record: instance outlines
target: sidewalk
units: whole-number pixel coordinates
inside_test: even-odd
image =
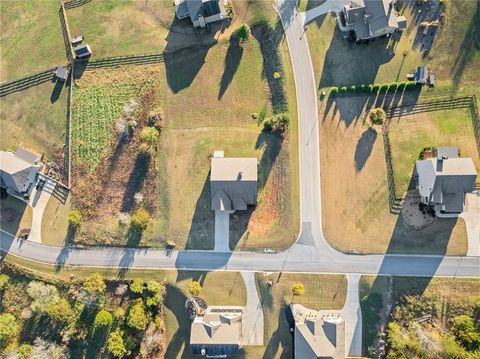
[[[242,346],[251,345],[264,345],[264,319],[263,310],[256,285],[255,274],[254,272],[241,272],[245,284],[247,295],[247,303],[244,309],[242,325]]]

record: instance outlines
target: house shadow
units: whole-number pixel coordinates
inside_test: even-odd
[[[163,55],[166,72],[167,82],[173,93],[177,93],[184,89],[189,87],[204,64],[209,49],[217,43],[216,35],[224,32],[226,28],[231,24],[229,19],[209,24],[204,28],[194,28],[190,20],[187,18],[179,20],[175,15],[170,25],[168,34],[165,39],[167,43]]]
[[[328,0],[307,0],[307,4],[305,10],[307,12],[321,5],[327,1]],[[329,14],[328,13],[317,17],[313,20],[307,23],[309,24],[306,25],[316,24],[317,28],[321,27],[325,19]]]
[[[363,132],[357,143],[354,158],[355,167],[357,172],[361,171],[365,165],[372,151],[375,142],[377,138],[377,131],[370,127]]]
[[[185,249],[200,249],[213,250],[215,243],[215,214],[211,207],[210,172],[205,179],[200,195],[197,200],[186,244]]]
[[[237,211],[230,215],[229,241],[230,249],[234,250],[237,246],[239,241],[243,238],[248,241],[248,237],[244,238],[244,236],[248,236],[248,225],[251,217],[256,207],[254,206],[248,206],[247,210],[241,211]]]
[[[240,44],[240,42],[238,37],[235,33],[230,36],[229,45],[225,58],[224,69],[220,82],[220,86],[218,96],[218,100],[221,100],[233,79],[234,76],[240,64],[243,53],[243,48]]]
[[[293,347],[293,335],[289,332],[290,327],[287,315],[289,308],[286,303],[282,303],[279,311],[279,315],[277,320],[278,326],[272,334],[267,343],[263,354],[262,359],[269,359],[273,357],[278,357],[279,350],[281,350],[280,359],[287,359],[292,357]]]

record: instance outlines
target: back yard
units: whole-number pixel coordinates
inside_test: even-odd
[[[415,230],[407,225],[402,216],[390,213],[389,208],[386,166],[382,134],[371,129],[365,122],[369,108],[377,104],[410,102],[415,95],[410,94],[402,97],[393,98],[380,96],[376,99],[362,95],[354,96],[340,96],[334,100],[324,101],[321,105],[320,127],[323,219],[325,235],[331,244],[340,250],[347,251],[351,249],[369,253],[418,253],[441,254],[466,254],[467,244],[465,225],[462,219],[446,219],[438,220],[423,229]],[[411,173],[418,151],[409,147],[407,152],[397,154],[399,165],[394,162],[393,167],[404,166]],[[411,139],[404,132],[400,133],[404,142]],[[442,134],[441,129],[431,133],[431,137],[436,133]],[[465,118],[459,117],[464,124],[468,124]],[[413,127],[407,130],[414,132]]]
[[[84,72],[74,86],[72,137],[75,163],[74,175],[73,206],[83,211],[85,221],[75,237],[79,243],[144,245],[162,246],[168,240],[174,240],[179,248],[213,249],[213,213],[210,209],[209,180],[210,156],[214,150],[224,150],[226,156],[256,156],[260,162],[259,185],[259,203],[256,209],[232,215],[231,248],[287,247],[294,239],[298,226],[297,129],[294,85],[286,45],[274,12],[267,3],[256,3],[250,8],[243,2],[235,3],[236,16],[251,22],[252,33],[247,41],[240,43],[236,37],[221,37],[216,45],[185,49],[166,56],[164,64],[148,66],[133,66]],[[288,134],[284,136],[263,131],[258,119],[287,111],[291,117]],[[139,206],[145,208],[152,219],[140,238],[129,236],[127,222]],[[153,145],[146,162],[139,158],[142,140],[140,134],[144,128],[154,126],[161,130],[160,139]],[[156,118],[156,125],[150,124],[152,116]]]
[[[32,220],[32,208],[25,202],[11,196],[4,199],[2,198],[0,202],[0,221],[1,225],[0,228],[5,231],[14,235],[16,235],[19,229],[24,228],[30,228]]]

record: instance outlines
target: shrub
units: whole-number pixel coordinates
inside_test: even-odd
[[[405,87],[407,90],[411,90],[416,88],[417,85],[415,81],[411,81],[407,82]]]
[[[131,292],[134,293],[138,294],[142,294],[145,288],[145,283],[143,280],[139,279],[135,279],[130,285],[129,287]]]
[[[135,211],[131,217],[131,220],[130,224],[133,228],[141,230],[145,230],[148,226],[150,222],[151,219],[149,214],[145,209],[141,208],[140,208]]]
[[[389,87],[389,84],[383,84],[382,86],[381,84],[380,91],[386,91],[384,92],[388,91]]]
[[[242,24],[236,31],[237,36],[243,41],[241,42],[248,40],[250,33],[250,29],[248,25],[246,24]]]
[[[18,330],[18,325],[13,315],[9,313],[0,314],[0,347],[7,345],[15,336]]]
[[[366,92],[366,87],[367,89],[366,85],[362,84],[360,85],[358,85],[357,88],[357,92]]]
[[[385,122],[386,118],[386,116],[385,111],[381,108],[375,108],[371,110],[370,109],[369,118],[372,124],[377,125],[381,125]]]
[[[145,312],[143,303],[141,299],[137,299],[130,307],[127,318],[127,325],[132,328],[138,330],[144,330],[148,323],[148,317]]]
[[[159,139],[159,131],[154,127],[144,127],[141,132],[140,134],[140,138],[143,142],[148,144],[152,146],[154,146],[158,143]]]
[[[77,210],[72,210],[68,212],[68,217],[67,217],[69,225],[75,228],[80,226],[80,225],[83,220],[81,213]]]
[[[342,93],[346,93],[347,91],[347,87],[346,86],[342,86],[340,89],[341,94]]]
[[[296,283],[292,285],[291,290],[293,295],[296,296],[300,296],[304,294],[304,284],[302,283]]]
[[[198,296],[200,293],[202,288],[200,284],[196,281],[193,281],[189,283],[187,288],[189,292],[192,296]]]
[[[159,292],[154,294],[150,295],[146,298],[146,306],[149,307],[159,305],[161,302],[162,298]]]
[[[123,319],[125,314],[125,310],[121,307],[116,307],[113,312],[113,316],[117,319]]]
[[[147,282],[147,291],[154,294],[161,293],[163,292],[164,288],[162,284],[157,281],[154,281],[152,280]]]
[[[8,284],[10,278],[9,277],[9,276],[3,273],[1,274],[0,275],[0,291],[4,290]]]
[[[398,88],[398,90],[402,90],[405,89],[405,88],[407,84],[408,83],[404,81],[399,83],[398,84],[397,90]]]
[[[452,332],[456,339],[465,349],[473,351],[480,347],[480,334],[476,328],[474,322],[472,318],[466,315],[460,315],[453,318]]]
[[[18,359],[26,359],[30,357],[32,352],[32,347],[30,344],[26,343],[25,343],[21,345],[20,346],[18,349]]]
[[[124,344],[122,336],[123,336],[123,332],[118,329],[118,328],[113,332],[111,332],[108,338],[107,345],[107,349],[109,353],[113,356],[117,358],[121,358],[125,356],[127,353],[127,351]]]
[[[354,92],[356,91],[356,86],[355,85],[351,85],[349,88],[349,91]]]
[[[369,92],[373,92],[374,88],[374,86],[375,85],[372,84],[368,85],[367,90]]]
[[[233,6],[231,2],[232,1],[230,1],[225,4],[225,10],[228,17],[233,18],[234,14]]]
[[[91,275],[84,281],[83,286],[84,291],[88,293],[89,294],[97,294],[102,293],[106,290],[106,285],[102,277],[99,273],[95,273]]]
[[[94,321],[93,327],[96,328],[104,327],[105,328],[110,326],[113,322],[113,317],[111,313],[103,309],[97,313],[97,314]]]
[[[393,91],[397,90],[398,86],[398,83],[394,82],[393,82],[389,84],[389,89]]]
[[[381,85],[379,84],[374,84],[373,87],[373,91],[374,93],[378,93],[381,87]]]
[[[263,122],[264,126],[264,130],[268,131],[275,132],[285,133],[288,127],[289,122],[290,118],[288,113],[281,113],[276,115],[275,115],[267,119]]]
[[[330,91],[330,95],[335,96],[338,92],[339,91],[338,87],[331,87]]]
[[[278,80],[279,79],[281,78],[281,73],[279,72],[274,72],[273,75],[274,79]]]

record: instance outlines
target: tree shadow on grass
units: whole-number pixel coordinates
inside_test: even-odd
[[[357,173],[361,171],[366,163],[372,151],[375,142],[377,138],[377,132],[370,127],[365,131],[363,132],[357,143],[354,158],[355,165]]]
[[[205,179],[202,190],[197,200],[186,244],[185,249],[214,249],[215,227],[215,216],[214,211],[211,210],[211,198],[210,177],[210,173]]]
[[[258,41],[263,60],[263,67],[262,76],[266,79],[270,94],[270,98],[273,113],[276,114],[288,111],[288,106],[287,99],[284,87],[283,72],[283,67],[279,47],[284,36],[283,27],[279,20],[273,29],[267,21],[260,21],[253,26],[251,30],[253,37]],[[279,78],[275,78],[275,73],[278,73],[282,76]]]
[[[229,45],[226,55],[225,59],[224,70],[220,83],[220,87],[218,97],[219,101],[222,98],[229,86],[232,81],[235,74],[240,64],[243,53],[243,48],[240,44],[238,36],[236,34],[232,34],[230,38]]]
[[[127,183],[126,188],[122,202],[122,212],[126,212],[129,213],[133,208],[135,203],[134,199],[134,195],[141,190],[145,179],[149,170],[151,160],[151,156],[147,153],[141,151],[136,158],[135,163]]]
[[[174,315],[178,323],[178,328],[168,344],[165,353],[165,358],[177,358],[183,346],[183,352],[181,358],[186,358],[190,357],[189,352],[189,346],[190,322],[185,312],[185,302],[187,298],[177,287],[167,284],[167,295],[164,304]],[[179,274],[183,272],[184,271],[180,271]]]
[[[105,347],[110,327],[101,327],[99,328],[94,328],[88,341],[88,345],[86,351],[85,358],[89,359],[98,358],[100,353],[101,353],[103,348]]]

